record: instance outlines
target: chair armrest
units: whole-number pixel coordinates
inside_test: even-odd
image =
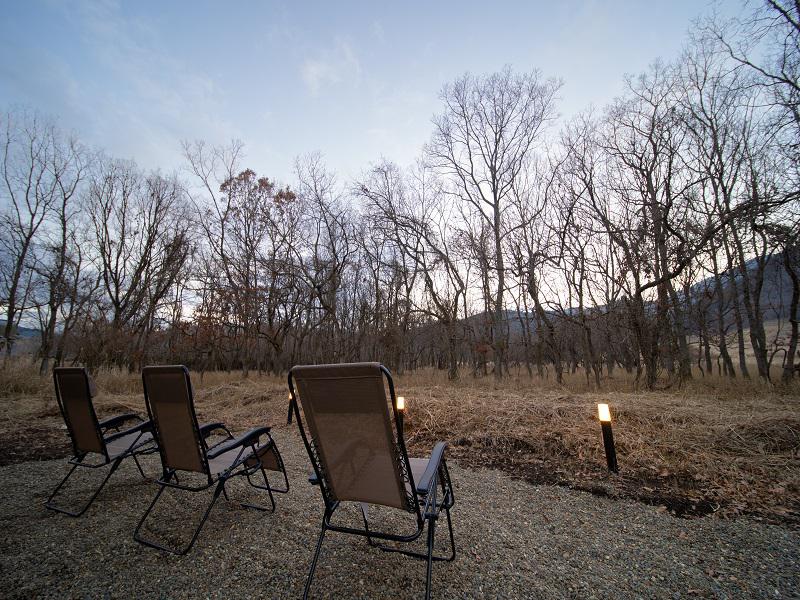
[[[216,446],[207,453],[208,458],[214,458],[228,451],[236,448],[242,446],[254,445],[257,441],[259,437],[269,432],[271,428],[267,427],[258,427],[253,429],[252,429],[244,434],[229,441]]]
[[[140,423],[132,427],[119,432],[117,432],[107,436],[104,436],[104,440],[106,443],[132,433],[141,432],[152,431],[152,422],[149,420]]]
[[[119,427],[123,423],[127,421],[136,419],[140,421],[143,421],[142,417],[135,413],[126,413],[124,414],[116,415],[103,420],[99,422],[100,429],[106,429]]]
[[[220,429],[224,430],[231,438],[233,437],[231,433],[223,423],[219,422],[213,422],[209,423],[203,424],[199,426],[199,431],[201,435],[204,439],[209,437],[215,430]]]
[[[446,442],[438,442],[435,446],[431,454],[427,467],[419,481],[416,481],[417,492],[421,494],[427,494],[430,490],[432,486],[436,484],[436,477],[440,464],[444,459],[444,455],[448,445]]]

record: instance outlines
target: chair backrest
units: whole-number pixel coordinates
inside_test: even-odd
[[[208,466],[204,443],[200,434],[193,401],[193,396],[188,368],[181,365],[149,366],[143,369],[142,374],[145,400],[164,468],[169,469],[208,473]]]
[[[57,401],[72,441],[73,448],[75,455],[90,452],[105,454],[105,446],[95,411],[93,406],[92,399],[96,392],[94,384],[86,369],[78,367],[56,367],[53,372],[55,392]]]
[[[402,440],[396,433],[397,415],[395,411],[393,386],[388,371],[378,363],[350,363],[352,364],[295,366],[290,370],[289,383],[294,398],[299,400],[308,429],[307,433],[297,411],[298,422],[311,459],[332,500],[349,500],[389,506],[409,510],[416,508],[407,488],[411,475],[409,463]],[[392,413],[385,393],[384,374],[390,386]]]

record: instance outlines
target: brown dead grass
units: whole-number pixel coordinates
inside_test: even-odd
[[[723,516],[749,515],[794,526],[800,525],[800,389],[770,389],[755,383],[705,379],[683,387],[653,392],[632,392],[632,381],[623,377],[605,381],[603,391],[590,391],[584,378],[572,375],[564,386],[516,375],[498,384],[489,378],[448,382],[441,372],[427,370],[396,376],[396,385],[407,401],[406,436],[412,453],[423,454],[438,440],[449,440],[452,454],[465,465],[495,467],[537,483],[557,483],[616,497],[632,497],[685,516],[713,513]],[[23,362],[0,372],[0,464],[64,455],[70,449],[53,394],[51,378],[41,378]],[[222,420],[238,431],[256,424],[284,425],[286,416],[287,395],[285,378],[218,372],[192,377],[200,420]],[[101,392],[96,403],[101,416],[129,410],[145,413],[139,375],[116,371],[99,373],[96,379]],[[620,470],[618,476],[607,473],[596,410],[598,401],[611,404]]]

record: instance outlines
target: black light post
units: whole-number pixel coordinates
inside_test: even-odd
[[[616,473],[618,469],[612,429],[610,412],[608,404],[598,404],[598,416],[601,423],[604,447],[609,471]]]

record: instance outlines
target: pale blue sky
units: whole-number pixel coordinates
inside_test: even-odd
[[[19,103],[57,117],[64,128],[75,130],[86,141],[116,156],[135,159],[141,166],[169,171],[181,167],[180,140],[201,138],[217,144],[237,137],[246,143],[247,166],[278,181],[291,182],[294,156],[320,150],[343,181],[355,176],[382,156],[404,165],[412,162],[431,133],[431,118],[440,108],[438,94],[443,84],[465,72],[482,73],[498,70],[507,64],[520,71],[535,68],[565,81],[559,110],[566,117],[592,104],[602,106],[623,90],[623,75],[642,71],[657,57],[668,59],[678,56],[691,20],[710,11],[708,0],[636,1],[630,0],[542,2],[287,2],[68,2],[32,1],[4,2],[0,24],[0,108]],[[742,10],[738,0],[718,5],[719,11],[730,14]]]

